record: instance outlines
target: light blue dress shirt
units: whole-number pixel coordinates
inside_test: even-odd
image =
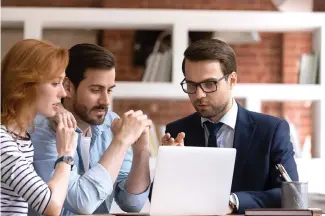
[[[113,136],[110,126],[114,118],[119,117],[114,112],[108,112],[105,121],[102,125],[95,125],[91,126],[92,135],[91,140],[89,154],[89,169],[86,173],[83,165],[80,147],[81,143],[81,130],[77,128],[78,136],[78,144],[77,151],[74,158],[75,164],[71,172],[70,177],[68,191],[63,210],[62,215],[82,214],[105,213],[109,213],[113,199],[114,198],[116,202],[123,211],[130,212],[140,212],[148,197],[150,187],[144,192],[140,194],[131,194],[126,191],[124,185],[131,168],[133,156],[131,147],[127,152],[117,178],[115,182],[112,181],[110,173],[98,162],[106,150],[112,142]],[[47,182],[52,176],[54,169],[54,164],[58,156],[56,148],[56,135],[49,122],[44,116],[38,115],[34,122],[35,130],[31,132],[31,138],[35,149],[34,160],[34,166],[37,173]]]

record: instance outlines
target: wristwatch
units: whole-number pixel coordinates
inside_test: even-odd
[[[233,192],[230,196],[229,202],[229,206],[232,208],[233,212],[237,212],[238,210],[238,202],[235,194]]]
[[[55,168],[57,164],[57,163],[62,162],[64,162],[68,164],[69,165],[71,165],[71,170],[72,170],[74,163],[74,158],[71,156],[63,156],[59,158],[58,158],[55,163],[54,166],[54,170]]]

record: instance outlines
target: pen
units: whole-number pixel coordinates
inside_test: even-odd
[[[284,165],[278,164],[276,166],[277,171],[278,170],[279,170],[281,177],[285,180],[283,181],[290,182],[292,181],[290,177],[283,166]]]
[[[280,172],[280,176],[284,179],[285,182],[292,182],[292,181],[289,175],[282,164],[278,164],[276,165],[275,165],[277,170]],[[299,192],[295,186],[294,184],[290,184],[290,186],[293,191],[293,192],[297,197],[296,199],[295,195],[293,198],[296,204],[297,204],[300,208],[303,203],[303,201]]]

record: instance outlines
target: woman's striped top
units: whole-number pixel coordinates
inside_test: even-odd
[[[21,137],[11,132],[9,132],[5,126],[1,125],[0,131],[1,143],[1,206],[1,215],[27,215],[29,204],[35,210],[40,213],[43,214],[51,198],[51,192],[48,186],[36,173],[32,164],[33,162],[34,149],[29,135],[26,137]]]

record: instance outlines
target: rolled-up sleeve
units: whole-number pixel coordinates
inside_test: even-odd
[[[125,188],[125,182],[127,180],[125,180],[121,182],[120,182],[117,187],[116,190],[118,191],[117,194],[116,201],[122,210],[128,212],[140,212],[148,198],[150,187],[150,185],[144,192],[140,194],[134,194],[128,193],[126,189]]]
[[[126,155],[120,171],[119,175],[117,179],[117,185],[115,189],[115,200],[116,202],[123,211],[128,212],[140,212],[145,204],[148,198],[151,183],[149,186],[143,193],[137,194],[133,194],[129,193],[125,187],[126,179],[130,171],[132,163],[132,159],[133,157],[131,148],[130,148],[127,153]]]
[[[69,187],[65,205],[65,208],[74,213],[81,214],[92,214],[105,200],[113,191],[113,184],[110,173],[99,163],[93,167],[81,176],[77,174],[77,168],[75,167],[72,172],[72,175],[70,179]]]

